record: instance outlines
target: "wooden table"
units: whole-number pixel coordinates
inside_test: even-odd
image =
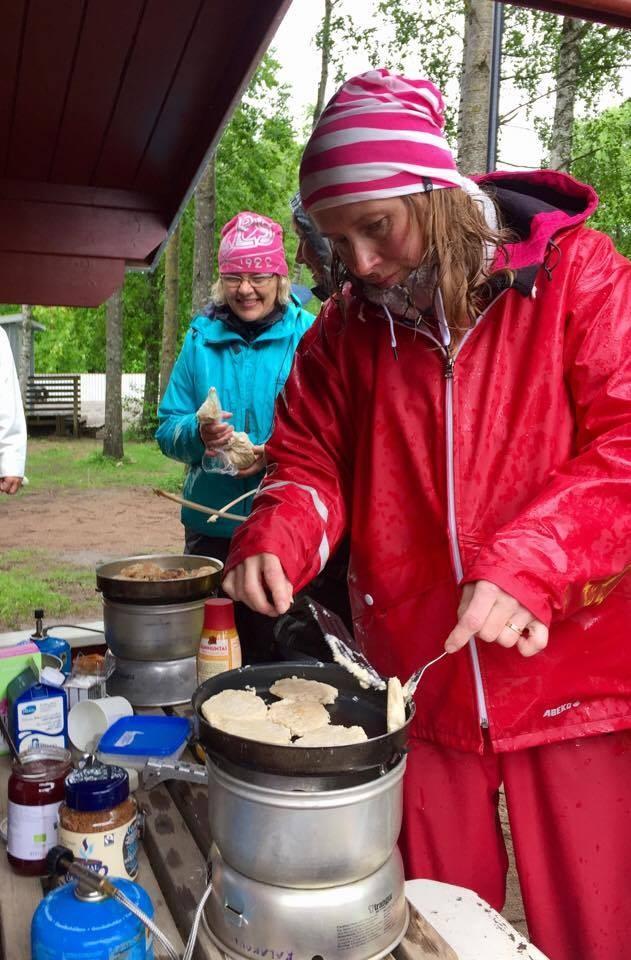
[[[183,950],[196,906],[206,886],[206,861],[211,842],[209,830],[206,787],[172,779],[148,792],[137,790],[136,797],[145,814],[144,832],[139,854],[140,868],[138,882],[146,889],[154,905],[156,922],[178,950]],[[17,876],[11,870],[4,854],[0,850],[0,960],[27,960],[30,956],[30,920],[43,894],[42,880]],[[455,951],[416,908],[412,906],[410,927],[402,943],[395,952],[395,960],[465,960],[465,954]],[[509,927],[505,943],[515,952],[503,954],[501,959],[541,960],[542,955]],[[212,943],[201,925],[194,960],[223,960],[223,956]],[[0,817],[6,817],[9,759],[3,756],[0,760]],[[466,954],[466,960],[500,960],[499,952],[486,952],[482,934],[479,954]],[[436,897],[435,886],[455,891],[451,896],[454,905],[463,901],[460,890],[443,885],[430,885],[431,896]],[[489,929],[495,928],[498,915],[478,899],[484,910]],[[416,889],[414,899],[429,917],[431,912],[423,906],[423,898],[429,895]],[[166,960],[167,955],[158,943],[154,947],[156,960]],[[183,759],[193,759],[189,753]]]

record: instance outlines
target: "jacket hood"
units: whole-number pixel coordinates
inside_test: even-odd
[[[524,294],[530,294],[538,270],[545,265],[549,246],[559,232],[583,223],[597,208],[598,198],[594,189],[565,173],[550,170],[522,172],[496,172],[472,178],[493,197],[500,211],[505,226],[518,236],[518,241],[504,245],[509,262],[497,266],[508,265],[515,273],[514,287]]]

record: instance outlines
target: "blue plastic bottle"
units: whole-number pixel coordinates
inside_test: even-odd
[[[142,922],[116,900],[109,898],[93,900],[79,899],[76,894],[77,882],[73,881],[48,894],[39,904],[33,916],[31,927],[31,960],[119,960],[154,960],[153,938]],[[131,881],[115,878],[112,882],[136,905],[152,919],[154,911],[150,898],[142,887]]]

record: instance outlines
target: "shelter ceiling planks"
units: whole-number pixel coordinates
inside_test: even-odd
[[[113,278],[122,276],[120,264],[145,267],[153,263],[195,183],[230,114],[291,0],[160,0],[13,0],[0,5],[0,258],[12,267],[0,263],[0,302],[92,304],[108,297]],[[86,290],[81,292],[79,262],[86,268]],[[42,267],[43,276],[35,279],[31,270]]]

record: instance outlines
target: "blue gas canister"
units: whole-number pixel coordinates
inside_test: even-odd
[[[36,624],[35,632],[31,635],[30,640],[36,644],[42,653],[49,654],[58,658],[61,663],[60,669],[66,677],[70,675],[72,666],[72,654],[70,645],[65,639],[48,634],[43,632],[43,626],[44,610],[40,608],[33,610]]]
[[[58,658],[61,662],[60,669],[65,676],[69,676],[71,672],[71,649],[69,644],[65,639],[46,634],[43,638],[32,637],[33,642],[35,642],[42,654],[50,654]]]
[[[140,920],[118,901],[110,898],[91,900],[77,897],[77,881],[73,881],[48,894],[40,903],[33,916],[31,927],[31,960],[134,960],[154,960],[152,936]],[[150,898],[143,888],[134,882],[115,878],[114,882],[131,902],[152,919],[154,911]]]

